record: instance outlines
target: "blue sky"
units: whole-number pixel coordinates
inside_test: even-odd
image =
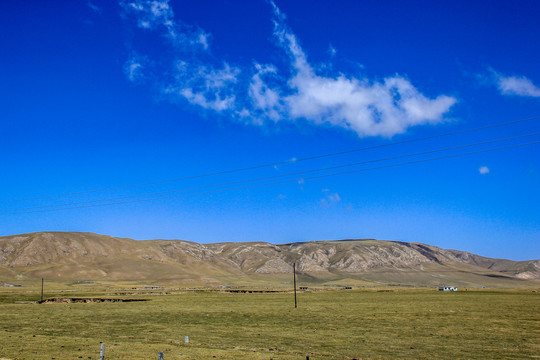
[[[369,238],[420,242],[496,257],[520,260],[540,258],[540,135],[540,119],[518,121],[540,116],[539,2],[469,1],[444,2],[362,1],[207,1],[203,0],[109,1],[3,2],[0,6],[0,116],[1,126],[0,235],[42,231],[86,231],[138,239],[182,239],[200,242],[237,241],[265,241],[274,243],[351,238]]]

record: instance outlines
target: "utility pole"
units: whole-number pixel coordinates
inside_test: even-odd
[[[41,287],[41,301],[39,302],[43,302],[43,298],[44,286],[44,278],[42,278]]]
[[[294,296],[295,304],[295,308],[297,308],[297,300],[296,283],[296,276],[295,263],[293,263],[293,267],[294,281]]]

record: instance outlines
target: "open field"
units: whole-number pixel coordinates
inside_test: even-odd
[[[106,359],[157,359],[158,351],[163,351],[166,359],[306,359],[385,359],[389,358],[412,359],[454,358],[527,359],[540,357],[540,292],[529,290],[473,290],[445,293],[430,289],[394,289],[330,290],[299,293],[297,310],[291,293],[237,293],[170,290],[170,295],[153,295],[149,290],[123,297],[152,299],[147,302],[113,303],[36,304],[23,302],[39,300],[39,291],[25,292],[25,288],[13,289],[0,289],[0,358],[15,359],[95,359],[99,357],[100,342],[106,343]],[[100,288],[83,290],[80,285],[75,291],[62,293],[47,292],[46,296],[91,296],[118,297],[112,289]],[[190,344],[184,344],[184,335],[189,335]]]

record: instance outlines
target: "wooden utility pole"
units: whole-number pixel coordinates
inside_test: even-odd
[[[295,304],[295,308],[297,308],[297,300],[296,283],[296,278],[295,263],[293,263],[293,268],[294,290],[294,296]]]

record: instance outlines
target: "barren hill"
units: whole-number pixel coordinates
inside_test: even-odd
[[[42,232],[0,237],[0,279],[41,277],[63,280],[96,280],[101,279],[118,280],[173,281],[188,284],[234,284],[240,281],[248,282],[253,279],[284,279],[292,273],[292,264],[296,262],[301,281],[308,283],[330,284],[337,283],[373,283],[419,285],[432,285],[453,284],[461,286],[500,286],[505,287],[528,286],[540,279],[540,260],[514,261],[488,258],[461,251],[443,249],[425,244],[365,239],[361,240],[319,241],[276,245],[262,242],[201,244],[179,240],[151,240],[139,241],[87,233],[63,232]]]

